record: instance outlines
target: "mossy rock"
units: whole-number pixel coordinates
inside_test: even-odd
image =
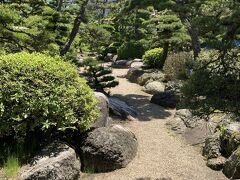
[[[143,74],[137,79],[137,83],[142,86],[143,86],[154,81],[164,82],[166,81],[165,74],[159,71],[155,71],[157,72],[147,72]]]
[[[223,173],[230,179],[240,179],[240,145],[234,153],[233,151],[233,153],[227,160],[225,164],[223,169]]]
[[[240,143],[240,124],[239,122],[235,122],[226,126],[224,131],[221,135],[221,142],[222,152],[224,155],[229,156],[239,147]]]

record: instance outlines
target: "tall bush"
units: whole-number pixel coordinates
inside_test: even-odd
[[[144,49],[143,45],[139,42],[127,42],[123,43],[119,48],[118,51],[118,57],[121,59],[128,59],[141,58],[144,53]]]
[[[64,61],[57,57],[51,57],[43,54],[35,53],[30,54],[25,52],[0,56],[0,110],[0,136],[16,135],[20,135],[20,137],[25,137],[28,131],[32,131],[36,128],[43,130],[63,130],[70,129],[85,130],[89,128],[98,115],[96,108],[96,101],[91,90],[86,84],[85,80],[79,77],[78,73],[74,65]]]
[[[186,80],[190,75],[194,65],[193,54],[190,52],[176,52],[178,53],[171,54],[168,56],[164,66],[163,70],[167,77],[167,79],[173,80],[177,79]]]
[[[190,102],[192,108],[196,110],[196,112],[205,114],[206,113],[211,113],[216,111],[231,112],[235,113],[240,114],[240,53],[238,49],[234,49],[227,52],[228,53],[223,52],[213,51],[202,52],[199,57],[197,61],[197,65],[194,70],[194,73],[184,86],[183,91],[186,97]]]

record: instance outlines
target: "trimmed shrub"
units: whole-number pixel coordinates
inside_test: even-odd
[[[138,42],[128,42],[124,43],[119,47],[118,52],[118,58],[121,59],[128,59],[141,58],[144,53],[144,48],[142,44]]]
[[[143,57],[143,61],[145,65],[146,65],[150,68],[158,68],[159,65],[161,60],[162,60],[163,50],[163,48],[155,48],[153,49],[152,49],[148,51],[146,51]]]
[[[195,63],[193,60],[194,60],[193,55],[191,52],[179,52],[177,53],[171,54],[167,57],[163,70],[169,80],[175,80],[177,79],[184,80],[188,79],[191,73],[191,68],[192,70]]]
[[[88,129],[97,117],[98,113],[96,109],[96,104],[97,102],[91,90],[87,85],[84,79],[79,77],[76,67],[69,63],[64,61],[58,57],[51,57],[43,54],[35,53],[30,54],[25,52],[0,56],[0,111],[0,136],[16,135],[21,137],[25,137],[28,131],[32,131],[36,129],[40,129],[44,131],[57,130],[61,130],[63,131],[68,129],[77,130],[84,130]]]
[[[84,63],[85,71],[83,74],[86,78],[90,87],[96,91],[102,92],[105,93],[105,88],[111,88],[117,86],[119,83],[112,74],[112,70],[111,69],[100,65],[98,61],[96,59],[90,58],[88,58],[84,60]]]

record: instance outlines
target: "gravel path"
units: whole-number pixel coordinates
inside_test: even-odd
[[[227,178],[220,172],[213,171],[206,166],[206,163],[200,153],[197,149],[189,145],[180,137],[175,135],[167,130],[165,126],[166,121],[173,116],[174,111],[168,111],[156,105],[149,103],[150,95],[141,91],[141,87],[136,84],[130,83],[124,78],[119,78],[120,85],[113,89],[111,93],[125,99],[129,105],[135,108],[139,113],[139,121],[132,121],[126,124],[135,134],[138,139],[139,144],[138,153],[135,159],[125,168],[108,173],[92,174],[83,174],[81,179],[88,180],[222,180]],[[116,76],[120,76],[126,74],[127,70],[125,69],[115,69],[113,73]]]

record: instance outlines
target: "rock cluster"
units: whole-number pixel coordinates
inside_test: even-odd
[[[125,167],[131,162],[136,155],[138,145],[136,137],[129,129],[119,125],[108,126],[109,108],[116,113],[127,118],[137,115],[135,111],[132,109],[124,102],[119,99],[112,97],[106,97],[103,93],[96,92],[95,95],[98,100],[97,108],[99,109],[100,113],[99,117],[92,126],[91,130],[85,134],[85,136],[79,139],[82,145],[75,145],[76,153],[74,149],[65,143],[56,141],[48,145],[37,153],[32,160],[32,163],[22,168],[20,173],[17,178],[19,180],[40,180],[44,179],[53,180],[60,180],[64,179],[69,180],[78,180],[80,177],[81,166],[86,170],[91,168],[91,171],[98,172],[106,172]],[[80,152],[80,157],[76,152]]]
[[[240,123],[238,122],[232,121],[234,122],[229,121],[229,119],[225,119],[225,122],[221,121],[220,120],[221,125],[219,126],[215,126],[216,128],[216,133],[210,137],[206,138],[205,145],[203,149],[203,155],[208,158],[207,166],[215,170],[222,170],[223,168],[223,172],[228,178],[235,179],[239,179],[240,177]],[[222,116],[225,117],[232,117],[230,116]]]

